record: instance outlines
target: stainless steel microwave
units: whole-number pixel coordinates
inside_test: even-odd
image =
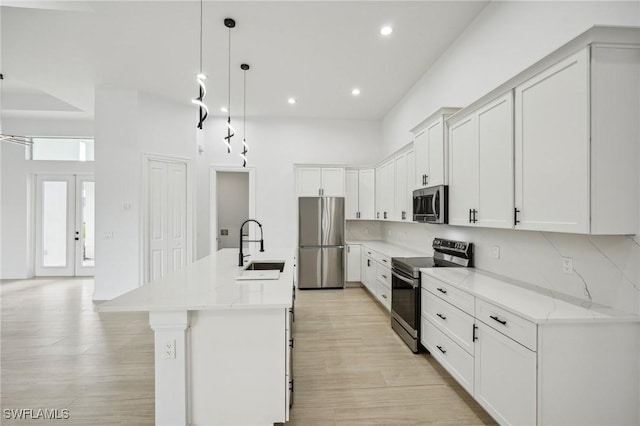
[[[444,224],[448,223],[448,186],[443,185],[414,190],[413,195],[413,222]]]

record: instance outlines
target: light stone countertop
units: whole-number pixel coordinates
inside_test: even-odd
[[[433,255],[433,251],[421,253],[421,252],[378,240],[355,240],[353,241],[347,241],[347,244],[356,244],[368,247],[368,248],[388,257],[429,257]]]
[[[427,275],[491,303],[538,324],[551,323],[622,322],[640,322],[640,316],[622,311],[609,307],[572,298],[540,289],[532,285],[528,285],[472,268],[424,268],[420,271]]]
[[[263,253],[247,251],[249,261],[285,261],[285,267],[277,280],[252,280],[238,281],[234,280],[243,270],[238,265],[238,249],[224,249],[188,265],[179,271],[169,274],[158,280],[147,284],[99,305],[97,310],[105,312],[146,311],[177,311],[192,310],[237,309],[284,308],[291,307],[292,303],[294,271],[294,249],[278,249],[268,250]]]

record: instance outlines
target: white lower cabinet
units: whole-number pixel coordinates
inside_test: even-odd
[[[356,244],[347,244],[346,265],[347,265],[346,272],[346,282],[361,282],[361,246]]]
[[[431,354],[474,398],[500,425],[563,425],[640,424],[640,364],[637,357],[640,352],[640,323],[637,318],[616,320],[616,314],[602,322],[595,313],[579,313],[579,307],[524,289],[510,288],[503,282],[485,277],[477,279],[490,296],[484,298],[465,289],[473,286],[474,277],[466,275],[461,279],[466,283],[464,289],[423,273],[421,281],[421,343]],[[492,303],[494,296],[503,293],[499,288],[508,290],[510,303],[521,308],[508,309],[510,305]],[[549,315],[556,315],[561,321],[549,321]],[[526,318],[537,318],[536,322]]]
[[[385,255],[375,251],[363,245],[361,248],[361,281],[365,287],[387,310],[391,311],[391,258]]]
[[[441,364],[460,384],[468,393],[473,394],[474,366],[474,358],[423,316],[421,320],[421,342]]]
[[[536,353],[530,350],[479,321],[476,329],[474,386],[473,393],[474,397],[479,404],[501,424],[524,425],[536,425]]]

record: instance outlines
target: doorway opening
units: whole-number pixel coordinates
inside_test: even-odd
[[[93,175],[36,175],[36,262],[35,272],[36,276],[93,276],[95,263],[95,184]]]
[[[217,204],[218,250],[225,248],[239,248],[239,239],[240,225],[247,219],[249,219],[249,174],[245,172],[225,171],[217,171]],[[245,235],[248,236],[248,226],[244,231]]]
[[[211,201],[210,210],[211,214],[210,229],[211,253],[226,248],[239,248],[239,241],[240,225],[247,219],[251,218],[255,219],[255,169],[239,167],[212,167],[210,175]],[[256,239],[257,231],[257,226],[253,222],[246,225],[243,231],[246,239]],[[246,248],[248,243],[244,243]]]

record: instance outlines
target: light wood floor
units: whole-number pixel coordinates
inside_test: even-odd
[[[70,419],[54,422],[66,425],[152,425],[154,416],[153,336],[145,313],[97,313],[92,302],[93,281],[89,279],[35,279],[20,281],[3,281],[0,286],[1,308],[0,408],[69,409]],[[491,419],[448,375],[429,355],[411,353],[390,328],[388,314],[361,287],[343,290],[297,291],[296,307],[294,364],[295,384],[295,403],[291,415],[291,425],[454,424],[494,424]],[[1,425],[50,424],[44,420],[14,421],[5,419],[2,411]]]

